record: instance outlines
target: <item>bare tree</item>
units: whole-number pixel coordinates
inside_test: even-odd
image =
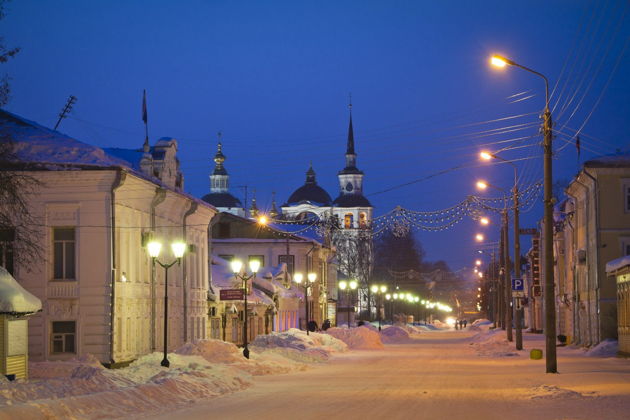
[[[10,80],[9,75],[5,73],[0,75],[0,107],[1,107],[7,104],[10,97],[10,86],[9,82]],[[20,50],[20,48],[10,48],[4,45],[4,39],[0,36],[0,65],[5,63],[16,55]],[[0,0],[0,20],[4,19],[5,13],[5,7],[8,0]]]

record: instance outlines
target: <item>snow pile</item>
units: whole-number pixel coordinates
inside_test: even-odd
[[[529,394],[529,398],[533,400],[546,399],[544,400],[553,399],[579,399],[587,397],[591,397],[595,396],[595,393],[582,393],[559,387],[551,385],[542,385],[535,387],[531,388]]]
[[[326,334],[310,332],[308,336],[305,331],[298,330],[293,328],[283,332],[257,336],[251,346],[254,351],[265,355],[274,354],[296,361],[305,363],[322,362],[328,359],[332,353],[347,351],[348,347],[344,342]]]
[[[325,334],[311,334],[307,339],[305,333],[298,334],[296,330],[286,335],[298,338],[294,342],[303,343],[285,347],[251,347],[250,359],[244,358],[240,349],[233,344],[215,340],[200,340],[186,344],[168,355],[171,368],[164,368],[160,364],[164,354],[158,352],[143,356],[125,368],[110,370],[104,368],[93,356],[67,361],[30,363],[30,380],[0,381],[0,418],[117,418],[140,413],[151,413],[169,408],[173,409],[200,400],[244,389],[253,384],[253,376],[285,373],[307,369],[307,363],[324,361],[332,351],[346,351],[345,344]]]
[[[433,320],[433,325],[439,329],[451,329],[451,326],[446,323],[443,323],[443,322],[439,320],[435,320],[434,322]]]
[[[472,322],[471,326],[477,326],[488,325],[492,324],[492,321],[487,320],[489,319],[482,318],[484,319],[477,319],[473,322]]]
[[[585,355],[591,357],[616,357],[618,350],[618,341],[613,339],[605,339],[597,345],[585,352]]]
[[[0,313],[9,313],[26,314],[38,312],[43,308],[40,300],[21,286],[6,269],[0,266]]]
[[[361,327],[347,329],[345,328],[329,328],[326,333],[344,342],[350,349],[382,349],[383,345],[379,333],[368,328]]]
[[[404,343],[410,341],[410,335],[407,328],[403,328],[398,326],[390,326],[390,327],[383,329],[380,334],[380,337],[383,343],[389,344],[398,343]]]
[[[472,341],[470,344],[476,352],[478,356],[487,357],[508,357],[519,356],[519,352],[515,351],[513,343],[508,342],[500,328],[479,333],[472,337]]]
[[[368,322],[366,322],[362,325],[361,326],[369,329],[373,331],[378,331],[378,323],[376,326],[372,323]]]

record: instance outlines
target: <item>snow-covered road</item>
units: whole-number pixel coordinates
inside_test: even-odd
[[[499,338],[505,336],[504,332],[496,333],[496,339],[477,344],[470,331],[437,331],[414,335],[411,343],[388,345],[382,350],[360,350],[336,355],[330,361],[303,372],[256,377],[253,386],[245,390],[192,405],[185,409],[149,416],[153,419],[310,419],[504,419],[630,419],[630,363],[627,359],[586,357],[581,349],[558,348],[560,374],[545,374],[544,360],[530,360],[528,356],[530,348],[544,348],[543,336],[525,334],[525,351],[519,352]]]

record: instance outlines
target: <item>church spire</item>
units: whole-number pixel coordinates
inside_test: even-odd
[[[225,155],[222,152],[222,133],[218,131],[217,138],[218,136],[217,151],[213,159],[215,163],[215,167],[210,177],[210,188],[212,193],[224,193],[228,192],[229,182],[229,177],[227,172],[223,165],[223,164],[226,159]]]
[[[349,102],[349,125],[347,143],[347,148],[346,155],[355,155],[354,146],[354,137],[352,119],[352,104],[351,95],[350,93]]]

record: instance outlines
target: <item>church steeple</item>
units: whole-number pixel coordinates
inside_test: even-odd
[[[218,138],[217,151],[213,159],[215,163],[215,167],[210,178],[210,188],[212,193],[224,193],[228,191],[229,183],[229,176],[223,164],[226,159],[222,152],[222,141],[221,143],[222,133],[218,132]]]
[[[356,156],[354,138],[352,115],[352,103],[350,99],[349,106],[350,113],[346,153],[345,155],[346,163],[345,168],[338,173],[341,195],[346,195],[350,194],[355,195],[362,195],[362,188],[363,172],[356,167]]]

